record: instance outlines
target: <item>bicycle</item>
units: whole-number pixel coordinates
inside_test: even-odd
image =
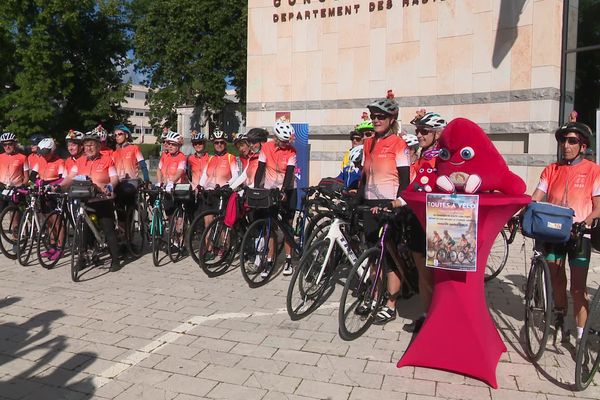
[[[151,238],[152,246],[152,250],[153,266],[159,266],[161,248],[168,245],[170,243],[168,235],[167,223],[162,203],[166,192],[161,186],[156,186],[152,188],[143,190],[150,198],[153,204],[151,213],[151,217],[149,225],[149,234]],[[169,249],[164,250],[168,256]]]
[[[190,184],[176,184],[172,193],[173,199],[176,204],[175,209],[169,219],[168,228],[169,226],[168,239],[168,253],[170,260],[174,263],[183,258],[185,253],[185,234],[189,231],[188,227],[190,222],[187,204],[192,200],[192,192]]]
[[[145,200],[143,195],[139,189],[140,183],[140,179],[122,179],[119,185],[128,188],[130,193],[135,191],[135,198],[133,202],[126,202],[123,207],[116,207],[118,216],[120,211],[124,217],[123,226],[122,228],[125,233],[125,243],[130,254],[134,257],[140,257],[143,253],[146,241],[148,241],[146,230],[146,226],[147,212],[145,206]]]
[[[18,228],[25,205],[26,197],[28,193],[27,189],[12,187],[5,187],[0,194],[7,204],[0,214],[0,251],[9,259],[13,260],[17,259],[17,254]]]
[[[576,358],[575,385],[576,389],[580,391],[585,390],[592,382],[600,364],[600,286],[596,292],[590,304],[589,308],[588,317],[586,322],[581,340],[577,349]]]
[[[17,258],[20,265],[28,266],[34,246],[38,238],[41,227],[40,217],[42,214],[42,207],[40,202],[44,200],[45,192],[48,190],[41,185],[36,185],[34,189],[30,190],[28,194],[27,206],[23,212],[20,220],[18,230],[19,234],[17,240]]]
[[[268,211],[268,217],[255,220],[248,228],[242,240],[240,256],[240,266],[243,277],[250,287],[257,287],[266,284],[274,270],[269,267],[269,261],[273,263],[277,260],[278,250],[278,230],[283,233],[283,241],[291,245],[293,254],[301,256],[304,242],[304,229],[308,215],[305,201],[303,207],[291,225],[281,214],[281,210],[278,204],[281,199],[281,191],[277,189],[247,189],[247,195],[248,207]],[[303,195],[303,201],[306,197],[307,192]],[[268,272],[263,275],[263,271]],[[273,247],[270,243],[274,243]]]
[[[65,254],[65,249],[70,248],[72,243],[70,237],[75,228],[75,217],[73,211],[72,203],[68,201],[67,194],[60,193],[48,192],[47,196],[56,198],[56,207],[45,219],[40,228],[37,240],[37,253],[38,261],[44,268],[49,269],[53,268]],[[56,255],[51,258],[48,255]]]
[[[400,218],[405,219],[398,224],[398,217],[395,212],[383,209],[377,215],[383,225],[380,229],[378,244],[364,251],[348,274],[341,296],[338,316],[340,337],[344,340],[353,340],[359,337],[370,327],[379,309],[387,299],[387,276],[383,268],[383,261],[386,253],[390,255],[399,273],[402,284],[400,295],[404,298],[408,298],[418,292],[418,277],[412,253],[405,244],[408,234],[406,220],[409,212],[401,210]],[[388,236],[391,224],[396,225],[400,230],[400,245]],[[361,313],[359,305],[365,305],[366,311]],[[362,207],[358,208],[368,212],[369,208]]]
[[[333,220],[329,226],[325,235],[310,245],[303,254],[298,266],[291,278],[288,288],[286,299],[286,307],[288,314],[292,320],[298,320],[305,317],[317,309],[335,271],[344,256],[351,266],[355,264],[358,259],[355,252],[359,250],[362,239],[360,233],[361,227],[358,223],[358,214],[353,212],[353,207],[348,201],[337,205],[327,203],[327,207],[333,215]]]
[[[519,226],[519,216],[513,216],[507,223],[506,227],[500,231],[493,244],[486,263],[486,270],[484,280],[484,282],[488,282],[498,276],[505,266],[509,255],[509,245],[513,243]],[[507,236],[506,230],[510,234]]]

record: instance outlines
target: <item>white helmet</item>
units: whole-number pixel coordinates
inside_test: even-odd
[[[438,114],[433,112],[427,112],[424,116],[419,119],[414,119],[411,123],[416,126],[425,126],[432,129],[439,129],[444,128],[447,124],[445,120]]]
[[[96,134],[99,138],[101,142],[105,142],[107,140],[108,134],[107,130],[102,127],[102,125],[98,125],[98,126],[94,128],[91,132]]]
[[[246,133],[245,132],[241,132],[234,135],[234,144],[236,144],[243,141],[248,141],[248,137]]]
[[[275,135],[280,141],[285,142],[289,142],[294,134],[295,136],[295,131],[292,125],[288,122],[278,121],[274,127],[274,131]]]
[[[166,136],[164,140],[167,142],[176,143],[180,145],[183,143],[183,138],[178,132],[170,131],[169,131]]]
[[[417,136],[413,134],[404,134],[403,136],[402,134],[402,139],[405,141],[409,148],[410,147],[415,147],[419,145],[419,142]]]
[[[51,152],[55,150],[56,148],[55,142],[53,138],[46,138],[41,140],[38,144],[38,152],[41,154],[46,154]]]
[[[1,135],[0,136],[0,142],[15,141],[16,141],[16,137],[13,133],[9,132],[6,132]]]
[[[206,141],[206,138],[203,132],[197,132],[196,134],[191,137],[191,142],[194,143],[198,142],[202,142]]]
[[[83,141],[84,135],[82,132],[71,129],[67,134],[65,138],[66,141],[74,141],[79,142]]]
[[[214,140],[225,139],[225,132],[222,131],[218,129],[216,129],[213,131],[212,138],[213,142]]]
[[[363,154],[363,145],[359,145],[354,147],[349,151],[349,161],[353,163],[357,163],[356,162],[360,163],[362,162]]]

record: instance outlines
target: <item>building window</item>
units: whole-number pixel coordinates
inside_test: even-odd
[[[148,99],[148,93],[145,93],[144,96],[145,99]]]
[[[141,132],[141,128],[135,128],[135,132],[136,134],[140,134]]]
[[[128,98],[134,98],[134,94],[133,92],[129,92],[127,95]]]
[[[135,116],[144,116],[144,112],[140,112],[136,111],[135,114]]]
[[[151,134],[153,133],[151,128],[145,128],[145,134]]]

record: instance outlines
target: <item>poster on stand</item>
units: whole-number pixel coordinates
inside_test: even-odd
[[[471,272],[476,271],[477,247],[477,220],[479,195],[433,194],[427,194],[426,201],[426,220],[427,254],[426,263],[428,267]]]

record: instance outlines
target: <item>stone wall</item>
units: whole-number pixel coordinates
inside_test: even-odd
[[[346,150],[349,144],[346,135],[359,120],[365,105],[375,98],[384,97],[388,89],[392,89],[401,105],[402,126],[408,129],[417,106],[438,112],[449,119],[460,116],[474,120],[486,130],[517,172],[530,183],[539,177],[538,166],[531,166],[532,158],[551,159],[556,150],[552,132],[557,126],[559,117],[562,16],[562,1],[558,0],[398,0],[383,1],[339,0],[249,0],[248,51],[247,126],[272,126],[277,111],[290,111],[292,122],[308,122],[311,128],[311,177],[317,178],[317,174],[334,175],[339,165],[330,159]]]

